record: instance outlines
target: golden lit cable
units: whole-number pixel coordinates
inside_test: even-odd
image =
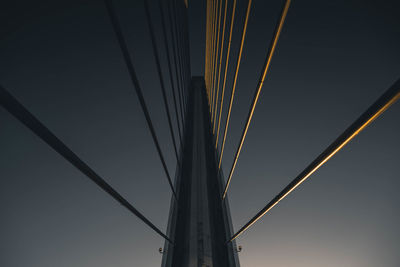
[[[224,79],[223,82],[221,97],[221,101],[220,105],[218,122],[216,138],[216,145],[215,143],[216,149],[218,146],[218,142],[220,125],[222,112],[224,97],[226,82],[228,67],[229,58],[230,52],[231,42],[233,29],[234,21],[236,6],[236,0],[234,0],[233,3],[230,29],[228,45],[226,58],[225,63]]]
[[[212,86],[213,67],[213,56],[214,48],[213,50],[214,44],[214,20],[215,8],[215,4],[216,0],[214,0],[212,1],[211,18],[211,24],[210,31],[211,29],[210,42],[210,79],[210,107],[209,105],[210,111],[210,115],[212,110],[211,108],[212,96],[213,91]]]
[[[204,73],[205,87],[207,88],[207,77],[208,67],[207,65],[208,59],[207,55],[208,51],[207,52],[208,48],[207,46],[208,42],[208,0],[207,0],[206,7],[206,35],[205,48],[204,69]],[[205,90],[207,91],[207,89]]]
[[[229,123],[231,111],[234,97],[235,90],[237,78],[240,64],[243,48],[245,38],[250,11],[252,0],[249,0],[248,3],[246,14],[245,21],[243,28],[240,47],[236,65],[236,69],[232,88],[230,101],[225,127],[220,156],[218,169],[219,168],[221,167],[222,158],[226,139],[227,131]]]
[[[210,67],[210,45],[211,39],[210,41],[211,35],[211,30],[210,32],[211,24],[211,8],[212,4],[211,0],[207,0],[207,13],[206,32],[206,48],[207,54],[206,52],[207,64],[207,71],[205,79],[206,87],[207,94],[208,104],[210,103],[210,81],[209,79],[211,70]]]
[[[264,83],[265,78],[269,68],[271,61],[273,55],[284,23],[290,4],[291,0],[286,0],[283,10],[282,10],[280,18],[275,30],[273,38],[269,48],[262,72],[251,106],[246,122],[245,127],[242,134],[239,145],[234,158],[234,161],[231,168],[223,194],[223,199],[225,198],[232,178],[233,173],[245,139],[247,134],[248,129],[251,122],[258,99],[262,88]]]
[[[217,84],[217,90],[216,95],[215,108],[213,124],[213,133],[215,132],[216,120],[216,118],[218,110],[218,100],[219,96],[220,78],[221,68],[223,52],[224,45],[225,31],[226,20],[227,10],[228,0],[225,0],[225,6],[223,23],[222,30],[223,28],[221,40],[221,45],[219,62],[219,66]],[[221,3],[222,5],[222,0]]]
[[[213,1],[211,0],[209,0],[209,24],[208,28],[209,32],[208,53],[208,70],[209,68],[208,75],[208,89],[209,106],[210,108],[211,94],[211,75],[212,71],[211,66],[211,56],[212,50],[211,52],[212,34],[212,13]],[[210,111],[211,113],[211,108]]]
[[[212,66],[212,33],[213,35],[212,29],[213,23],[212,25],[213,19],[213,6],[214,0],[210,0],[210,8],[209,27],[209,55],[208,53],[209,59],[209,72],[208,76],[209,89],[208,87],[209,93],[209,110],[211,114],[211,84]]]
[[[217,71],[218,60],[219,50],[220,30],[221,19],[222,5],[223,0],[220,0],[219,5],[218,19],[217,34],[216,48],[215,61],[215,65],[214,82],[213,86],[215,91],[215,93],[212,105],[213,110],[212,115],[212,120],[213,124],[215,124],[214,119],[215,115],[214,115],[216,112],[214,103],[216,103],[216,99],[218,98],[218,87],[216,87]],[[213,129],[213,135],[214,133],[214,127]]]
[[[214,113],[213,105],[215,97],[215,86],[214,86],[216,66],[217,56],[217,50],[218,50],[217,46],[217,42],[218,36],[217,38],[218,26],[218,21],[219,15],[218,17],[219,7],[219,2],[223,0],[216,0],[215,10],[214,31],[213,51],[213,67],[212,65],[213,70],[211,79],[212,81],[212,86],[211,84],[212,90],[211,110],[211,122],[212,124],[213,116],[213,111]]]
[[[207,4],[206,23],[206,44],[205,63],[205,79],[207,98],[209,104],[209,102],[209,59],[209,53],[210,31],[209,27],[210,23],[210,0],[207,0]]]
[[[231,238],[228,242],[232,241],[240,235],[256,222],[288,195],[308,178],[331,158],[363,130],[393,104],[400,99],[400,78],[371,106],[331,144],[305,169],[274,198],[234,235]]]
[[[213,98],[213,81],[214,65],[214,61],[215,35],[215,28],[216,26],[215,17],[217,1],[219,0],[215,0],[213,1],[212,16],[212,23],[211,46],[211,64],[210,83],[211,83],[210,88],[210,115],[212,112],[212,103],[211,105]]]

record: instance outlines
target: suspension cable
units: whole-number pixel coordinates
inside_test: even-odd
[[[181,64],[181,68],[183,84],[183,90],[182,94],[184,106],[184,113],[186,112],[187,104],[187,94],[188,84],[187,69],[185,51],[185,47],[184,42],[185,44],[184,35],[184,28],[183,30],[184,25],[182,17],[182,6],[184,6],[184,3],[175,0],[176,19],[177,31],[178,35],[177,35],[179,42],[179,48]]]
[[[216,46],[217,40],[218,25],[218,21],[219,15],[218,17],[219,5],[219,1],[223,1],[221,0],[216,0],[215,8],[214,27],[214,32],[213,51],[213,68],[212,85],[213,91],[212,95],[211,108],[211,123],[213,119],[213,114],[214,108],[213,110],[214,105],[213,105],[215,98],[215,91],[216,93],[215,86],[215,76],[217,60],[217,55],[216,57],[217,49],[217,44]]]
[[[182,124],[182,130],[183,132],[185,127],[184,122],[184,118],[182,101],[181,96],[181,85],[179,77],[178,63],[177,58],[177,53],[175,45],[175,38],[174,29],[173,31],[174,26],[172,18],[172,13],[170,4],[167,4],[168,9],[168,13],[170,28],[171,44],[173,52],[174,65],[175,69],[175,75],[178,92],[177,91],[179,103],[181,116],[182,121],[181,126]]]
[[[257,86],[247,118],[246,122],[234,159],[228,178],[223,194],[223,199],[225,198],[232,178],[233,173],[239,157],[244,141],[246,137],[249,126],[254,113],[255,108],[267,73],[271,62],[272,57],[276,48],[277,43],[289,8],[291,0],[286,0],[284,5],[282,9],[281,15],[277,22],[274,32],[274,35],[271,41],[268,51],[260,78]]]
[[[41,139],[51,147],[81,172],[123,206],[126,208],[148,226],[165,239],[172,244],[173,242],[150,221],[143,215],[110,185],[92,169],[83,161],[69,148],[57,137],[42,123],[31,113],[15,98],[4,88],[0,84],[0,104],[12,115],[33,132]]]
[[[161,87],[162,97],[163,95],[163,100],[167,116],[170,132],[176,157],[176,159],[178,163],[179,166],[180,164],[179,159],[175,137],[172,125],[172,122],[168,104],[165,86],[161,68],[160,60],[157,48],[155,35],[154,32],[154,27],[151,18],[148,2],[148,0],[144,0],[145,11],[149,29],[153,51],[153,53],[155,57],[157,70]]]
[[[185,118],[185,112],[184,114],[185,108],[185,102],[184,93],[185,89],[184,74],[182,63],[182,56],[181,51],[182,51],[180,39],[180,32],[178,28],[178,16],[177,9],[176,0],[172,0],[171,3],[172,7],[172,14],[174,24],[175,32],[176,51],[177,53],[177,61],[179,73],[180,83],[181,85],[180,96],[182,100],[182,110],[183,118]]]
[[[189,70],[188,59],[187,48],[188,42],[186,33],[186,28],[185,13],[186,7],[184,3],[180,2],[178,2],[178,8],[179,6],[178,12],[180,20],[181,30],[182,53],[183,63],[183,68],[185,80],[185,87],[184,96],[186,105],[185,106],[185,111],[187,107],[187,101],[188,87],[190,83]]]
[[[175,17],[177,38],[177,42],[179,55],[181,75],[182,85],[182,98],[184,115],[186,114],[187,104],[188,78],[188,67],[186,63],[187,60],[185,54],[185,45],[184,28],[184,24],[182,16],[183,9],[185,5],[181,2],[176,0],[174,2]]]
[[[211,120],[212,118],[212,106],[214,95],[214,89],[213,85],[214,83],[213,76],[214,78],[215,64],[215,49],[216,29],[216,21],[217,5],[217,1],[219,0],[214,0],[213,3],[212,23],[212,47],[211,52],[212,50],[211,56],[212,64],[211,69],[212,67],[211,82],[211,95],[210,108]]]
[[[207,0],[207,13],[206,32],[207,36],[206,41],[207,39],[206,48],[206,60],[207,58],[206,67],[206,78],[205,80],[206,84],[206,88],[208,100],[208,105],[210,109],[211,93],[211,83],[210,79],[211,75],[211,16],[212,0]]]
[[[205,67],[204,71],[205,75],[205,85],[206,83],[205,90],[206,90],[208,105],[209,103],[209,89],[208,91],[209,85],[208,79],[209,75],[209,63],[208,65],[209,59],[209,21],[210,11],[209,13],[210,0],[207,0],[206,10],[207,8],[206,15],[206,34],[205,53],[205,63],[204,67]]]
[[[221,118],[223,105],[224,97],[226,82],[228,67],[230,53],[232,34],[233,30],[235,13],[236,7],[236,0],[234,0],[233,3],[230,29],[228,45],[226,58],[225,63],[224,79],[223,82],[221,97],[221,102],[219,112],[218,124],[216,138],[216,143],[215,145],[217,150],[218,144],[219,134]]]
[[[212,19],[213,4],[213,0],[209,0],[209,54],[208,52],[209,58],[209,69],[208,73],[209,73],[208,77],[208,81],[209,101],[209,111],[211,115],[211,84],[212,66],[212,23],[213,17]]]
[[[225,125],[225,127],[220,156],[218,168],[220,169],[221,167],[222,160],[225,144],[227,132],[229,124],[232,106],[235,92],[236,85],[242,54],[245,38],[247,28],[248,20],[250,12],[252,0],[248,0],[248,4],[246,12],[245,20],[242,32],[242,34],[239,52],[236,64],[236,68],[233,82],[230,100],[227,117]]]
[[[224,46],[225,30],[226,20],[227,10],[228,0],[225,0],[224,18],[223,21],[221,43],[220,55],[219,62],[218,74],[217,85],[217,89],[215,105],[214,117],[213,124],[213,133],[215,132],[216,120],[216,118],[218,110],[218,100],[219,96],[220,80],[221,68]],[[222,2],[221,0],[221,4],[222,6]]]
[[[177,5],[178,5],[177,13],[179,21],[180,29],[181,54],[182,62],[182,67],[184,82],[184,89],[183,94],[185,106],[184,112],[186,113],[187,107],[187,97],[189,81],[187,60],[186,49],[185,29],[185,25],[183,17],[183,13],[185,6],[186,5],[182,2],[177,1]]]
[[[351,125],[332,143],[309,165],[294,179],[276,196],[261,210],[235,234],[231,238],[228,242],[232,241],[235,239],[245,231],[268,212],[283,199],[287,196],[315,172],[347,144],[356,136],[400,98],[400,79],[399,79],[379,98]]]
[[[187,74],[189,78],[188,82],[188,86],[190,86],[191,82],[192,73],[191,72],[191,68],[190,49],[190,39],[189,26],[188,11],[188,7],[186,4],[183,10],[184,21],[185,39],[186,43],[185,47],[187,66]],[[189,96],[189,90],[187,90],[187,99]]]
[[[180,121],[177,104],[177,100],[176,98],[174,81],[172,72],[171,57],[169,49],[168,40],[167,36],[165,22],[166,24],[165,18],[164,11],[162,6],[163,0],[159,0],[159,7],[161,15],[161,20],[163,36],[166,53],[170,81],[171,85],[171,89],[173,96],[174,109],[175,111],[179,137],[180,143],[182,145],[181,129],[180,125]]]
[[[123,55],[124,60],[128,70],[137,95],[143,112],[148,126],[150,131],[160,159],[162,163],[169,185],[176,200],[177,196],[170,177],[161,149],[160,145],[153,126],[147,106],[144,99],[143,95],[138,78],[137,78],[135,70],[131,60],[128,48],[121,29],[120,25],[111,0],[105,0],[106,5],[111,21],[114,30],[117,37],[120,48]]]
[[[218,15],[217,38],[216,43],[215,62],[215,68],[213,85],[215,94],[214,95],[212,106],[213,111],[212,114],[211,122],[214,124],[214,120],[216,111],[215,109],[216,105],[214,105],[214,103],[216,104],[216,100],[218,97],[218,87],[216,87],[217,71],[219,50],[220,30],[221,19],[222,5],[222,0],[219,1]],[[213,131],[213,135],[215,131],[215,127],[212,127]]]

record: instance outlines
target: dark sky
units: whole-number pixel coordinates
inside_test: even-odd
[[[400,10],[395,1],[293,1],[289,10],[288,16],[228,193],[234,226],[237,230],[296,176],[400,76]],[[76,153],[161,229],[165,232],[171,193],[153,144],[102,1],[2,1],[0,5],[0,83],[6,88]],[[397,103],[319,170],[306,182],[239,238],[238,244],[244,246],[239,258],[242,266],[311,267],[327,266],[400,267],[400,215],[399,208],[400,138],[400,103]],[[160,266],[161,258],[158,249],[164,241],[150,229],[102,191],[7,112],[0,107],[0,265],[9,267]],[[223,164],[224,173],[228,173],[255,87],[258,80],[282,1],[254,0],[246,38]],[[142,1],[115,1],[136,70],[171,173],[175,172],[175,161],[145,20]],[[204,75],[205,1],[193,1],[189,2],[190,35],[192,75]],[[247,1],[239,0],[234,31],[227,87],[230,91],[245,9]],[[157,39],[161,41],[157,1],[150,1],[157,28]],[[167,72],[164,51],[162,55],[164,76]]]

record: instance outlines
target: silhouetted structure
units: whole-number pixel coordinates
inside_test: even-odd
[[[179,169],[175,186],[178,196],[178,201],[172,200],[167,234],[174,240],[174,246],[167,241],[164,248],[163,267],[198,266],[239,266],[239,263],[234,242],[227,244],[226,240],[232,236],[233,232],[228,202],[221,200],[224,182],[222,172],[218,172],[217,159],[214,146],[209,109],[207,102],[205,86],[203,77],[193,77],[189,92],[186,120],[186,129],[183,148],[181,154],[182,164]]]

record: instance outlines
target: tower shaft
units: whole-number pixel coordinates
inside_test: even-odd
[[[193,77],[189,92],[183,144],[181,151],[181,161],[182,165],[178,167],[175,186],[178,194],[178,203],[173,198],[171,202],[170,215],[168,225],[168,234],[172,239],[175,245],[165,244],[162,266],[167,267],[239,266],[235,243],[226,243],[232,233],[232,226],[227,199],[222,202],[223,179],[222,172],[217,171],[216,153],[214,147],[215,142],[213,138],[208,104],[206,99],[204,77]]]

